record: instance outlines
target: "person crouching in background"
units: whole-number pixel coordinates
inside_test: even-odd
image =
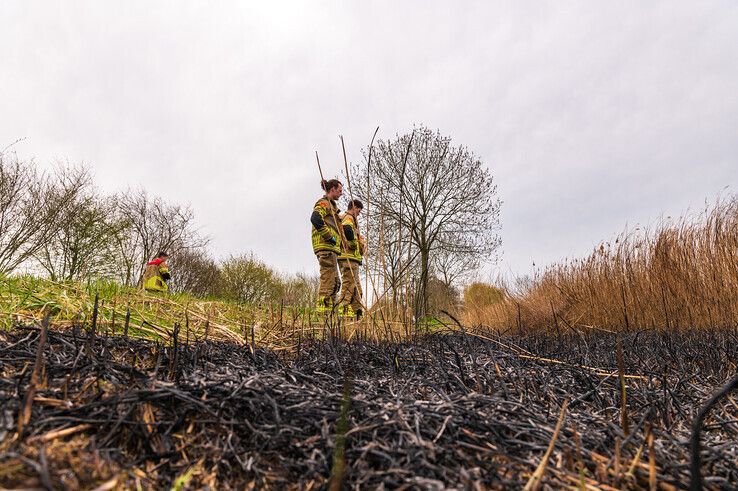
[[[168,254],[164,252],[160,252],[155,259],[147,263],[143,278],[143,288],[148,292],[168,292],[168,287],[166,283],[171,277],[167,264]]]

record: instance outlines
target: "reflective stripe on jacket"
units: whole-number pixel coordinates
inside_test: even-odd
[[[347,245],[341,253],[338,259],[347,259],[362,264],[362,249],[360,244],[357,224],[354,216],[348,213],[342,216],[342,226],[348,226],[352,229],[354,240],[347,240]]]
[[[334,202],[326,197],[323,197],[316,202],[312,211],[319,213],[325,224],[321,229],[317,229],[313,224],[312,229],[312,243],[314,252],[323,251],[329,251],[341,254],[341,238],[336,221],[339,214],[339,210]],[[335,240],[335,245],[328,242],[332,236]]]

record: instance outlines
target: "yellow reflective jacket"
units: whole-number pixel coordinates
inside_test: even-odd
[[[347,213],[342,216],[342,226],[346,226],[350,227],[353,233],[354,239],[350,240],[346,239],[347,245],[341,253],[338,259],[347,259],[361,264],[363,257],[363,248],[359,238],[358,228],[355,217],[348,213]]]
[[[312,243],[314,252],[325,251],[329,251],[341,254],[341,236],[338,226],[336,222],[339,215],[339,210],[336,205],[335,202],[324,196],[315,203],[313,211],[319,213],[324,222],[324,226],[319,230],[313,224],[312,229]],[[335,245],[328,242],[332,236],[335,240]]]
[[[148,263],[143,276],[143,286],[145,290],[157,292],[168,292],[168,287],[165,281],[165,278],[169,279],[169,271],[167,265],[154,261]]]

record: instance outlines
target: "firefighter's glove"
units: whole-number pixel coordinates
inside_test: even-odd
[[[171,277],[170,273],[168,272],[165,272],[161,273],[161,276],[164,281],[168,281]]]

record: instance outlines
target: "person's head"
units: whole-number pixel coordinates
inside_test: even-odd
[[[341,197],[343,190],[342,184],[339,180],[335,179],[331,179],[329,180],[324,180],[321,182],[321,186],[329,199],[336,200]]]
[[[347,212],[348,213],[352,214],[354,217],[358,217],[360,213],[363,209],[363,204],[360,200],[356,199],[352,199],[354,200],[349,201]]]
[[[166,252],[162,251],[160,251],[157,255],[157,259],[159,259],[163,262],[167,260],[169,256],[168,255]]]

